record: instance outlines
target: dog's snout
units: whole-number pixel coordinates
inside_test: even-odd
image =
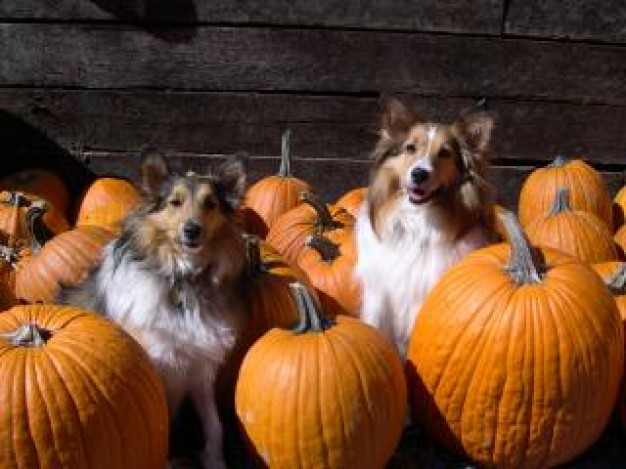
[[[202,227],[197,223],[193,221],[187,221],[183,227],[183,232],[184,236],[188,239],[195,239],[199,237],[202,232]]]
[[[429,171],[423,168],[417,167],[416,167],[412,169],[411,174],[411,179],[413,183],[418,184],[418,185],[423,183],[428,179],[430,175]]]

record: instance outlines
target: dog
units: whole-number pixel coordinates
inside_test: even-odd
[[[486,180],[490,157],[490,145],[494,116],[484,111],[464,112],[451,124],[434,123],[420,118],[396,97],[386,99],[380,123],[379,138],[373,153],[374,162],[365,202],[357,215],[356,230],[358,257],[355,273],[363,288],[363,303],[360,315],[362,320],[378,329],[396,347],[401,358],[405,359],[410,333],[422,303],[431,289],[446,270],[472,250],[485,246],[495,241],[493,191]]]
[[[183,176],[172,174],[164,158],[154,151],[148,151],[143,155],[142,170],[144,200],[124,221],[120,235],[104,248],[102,261],[80,286],[63,290],[59,296],[59,303],[78,305],[102,313],[122,327],[144,347],[163,380],[168,400],[170,416],[174,415],[184,397],[190,396],[201,419],[206,440],[201,458],[204,468],[225,468],[222,446],[222,428],[214,397],[214,386],[216,373],[233,347],[246,316],[246,307],[244,298],[246,257],[242,234],[236,221],[235,212],[242,199],[246,183],[246,156],[240,155],[232,156],[212,171],[204,175],[189,173]],[[169,466],[178,466],[173,460]]]

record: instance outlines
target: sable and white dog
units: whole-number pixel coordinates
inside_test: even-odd
[[[235,342],[240,321],[245,318],[244,290],[245,268],[245,252],[241,234],[234,220],[234,213],[243,195],[246,180],[245,159],[233,156],[208,175],[189,174],[180,177],[170,174],[164,159],[154,152],[144,155],[142,167],[144,186],[147,194],[144,202],[125,220],[121,234],[105,248],[102,263],[81,286],[62,291],[59,301],[85,307],[104,314],[120,325],[143,345],[163,379],[172,416],[188,392],[201,419],[206,439],[202,460],[205,468],[225,468],[222,451],[222,429],[214,398],[214,384],[217,371]]]
[[[359,214],[357,221],[358,260],[356,274],[362,284],[364,295],[361,316],[365,322],[375,327],[396,346],[401,357],[405,358],[409,336],[420,307],[428,293],[447,268],[471,251],[486,245],[495,239],[493,228],[493,205],[489,186],[485,180],[489,156],[488,150],[493,123],[493,117],[487,113],[462,114],[452,125],[423,121],[395,97],[387,101],[381,120],[380,137],[374,152],[375,162],[365,204]]]

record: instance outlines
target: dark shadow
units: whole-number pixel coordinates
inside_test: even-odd
[[[66,183],[73,201],[77,199],[85,187],[95,179],[95,175],[88,167],[59,145],[39,130],[15,116],[0,109],[0,145],[3,157],[0,173],[0,177],[20,170],[37,168],[46,169],[54,172]]]
[[[166,42],[178,44],[189,43],[195,37],[197,30],[197,11],[193,0],[90,0],[101,9],[113,15],[119,20],[137,25],[141,29]]]

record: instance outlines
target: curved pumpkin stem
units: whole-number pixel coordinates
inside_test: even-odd
[[[243,236],[244,240],[248,274],[251,276],[267,273],[267,269],[261,258],[260,245],[260,240],[257,235],[245,234]]]
[[[317,196],[309,192],[302,192],[300,195],[300,200],[309,205],[316,211],[317,217],[317,221],[316,228],[318,233],[321,233],[341,227],[333,218],[326,204]]]
[[[298,309],[299,321],[298,325],[291,329],[292,332],[299,334],[317,332],[322,332],[328,329],[332,326],[332,321],[323,315],[320,309],[305,286],[298,282],[294,282],[289,285],[297,304]]]
[[[509,263],[505,268],[513,280],[519,285],[523,285],[541,283],[543,274],[545,273],[545,265],[540,258],[539,251],[532,246],[514,214],[510,211],[499,215],[503,223],[511,249],[511,258]]]
[[[26,224],[30,239],[31,249],[33,253],[38,252],[48,240],[50,240],[54,235],[43,222],[43,217],[47,210],[47,206],[45,202],[41,201],[36,201],[30,205],[25,216],[26,220]]]
[[[550,216],[554,216],[564,212],[571,211],[570,198],[570,190],[567,188],[561,188],[557,191],[554,202],[551,208]]]
[[[35,324],[29,323],[20,326],[18,329],[11,333],[7,334],[0,334],[0,338],[7,339],[13,345],[17,347],[38,347],[44,345],[52,336],[52,332]]]
[[[305,239],[305,244],[310,247],[316,250],[324,261],[330,263],[336,259],[340,255],[340,251],[339,246],[327,238],[323,236],[319,235],[308,235]]]
[[[567,158],[561,155],[557,155],[553,161],[549,164],[548,163],[548,167],[553,168],[560,168],[566,165],[570,160]]]
[[[291,177],[291,131],[288,129],[283,132],[281,139],[281,162],[278,174],[278,176],[285,178],[287,177]]]

